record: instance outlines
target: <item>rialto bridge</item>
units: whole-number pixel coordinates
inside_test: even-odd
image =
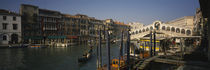
[[[162,23],[161,21],[156,21],[151,24],[146,26],[144,26],[141,28],[133,30],[131,30],[131,40],[134,39],[139,39],[144,37],[148,37],[148,35],[149,35],[151,31],[156,31],[157,37],[165,38],[166,37],[179,37],[188,36],[192,36],[192,29],[190,28],[178,26],[173,25],[169,24]]]

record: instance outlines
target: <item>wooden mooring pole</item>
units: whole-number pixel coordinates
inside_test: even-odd
[[[99,66],[101,69],[102,65],[102,56],[101,43],[101,29],[99,32]]]
[[[107,66],[108,64],[107,69],[110,70],[111,70],[110,63],[110,38],[109,33],[110,32],[106,31],[106,39],[107,37],[106,41],[107,53],[108,57]]]
[[[130,34],[128,30],[127,32],[127,69],[129,70],[130,66]]]
[[[154,40],[153,38],[154,42],[153,40],[154,44],[153,43],[154,46],[154,50],[153,48],[154,52],[153,50],[154,56],[156,56],[156,32],[155,30],[153,34],[154,36]]]
[[[150,31],[150,51],[149,49],[150,53],[150,57],[154,56],[153,55],[152,50],[153,41],[152,43],[152,38],[153,34],[152,36],[152,31]]]

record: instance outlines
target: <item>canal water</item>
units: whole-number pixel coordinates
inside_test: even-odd
[[[81,56],[82,56],[83,53],[88,51],[88,47],[84,45],[79,45],[81,46],[72,46],[64,48],[12,48],[0,49],[0,70],[96,70],[96,47],[94,47],[93,54],[93,55],[90,60],[86,63],[82,64],[79,64],[77,59]],[[118,44],[114,44],[112,45],[111,46],[111,58],[115,58],[119,56],[119,48]],[[102,46],[103,64],[106,64],[107,62],[107,49],[104,44]]]

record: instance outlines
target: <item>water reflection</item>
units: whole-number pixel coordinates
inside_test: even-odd
[[[9,49],[0,49],[0,70],[65,70],[63,69],[72,70],[96,70],[96,47],[94,47],[93,52],[93,56],[87,63],[78,65],[80,64],[77,61],[78,57],[82,56],[82,54],[88,50],[87,46],[81,45],[79,46],[73,46],[65,48],[27,48],[13,49],[7,48]],[[116,46],[118,45],[112,45],[111,48],[111,58],[117,57],[119,52],[119,47]],[[107,51],[105,45],[102,45],[103,64],[107,63]]]
[[[25,68],[25,66],[24,61],[25,63],[24,58],[24,51],[23,53],[22,49],[1,49],[0,52],[0,56],[1,54],[0,59],[0,70],[15,70],[19,69],[20,70]]]

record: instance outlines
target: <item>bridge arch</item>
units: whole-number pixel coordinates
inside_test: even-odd
[[[149,31],[149,28],[147,26],[146,31]]]
[[[180,33],[180,28],[176,28],[176,33]]]
[[[139,33],[141,33],[141,30],[139,30]]]
[[[189,31],[188,29],[186,32],[187,35],[190,35],[191,33],[190,29]]]
[[[154,27],[150,26],[150,30],[153,30],[153,28]]]
[[[138,31],[136,31],[135,34],[138,34]]]
[[[172,27],[171,30],[173,32],[175,32],[175,27]]]
[[[145,29],[143,29],[143,32],[145,32]]]
[[[136,33],[132,32],[133,35]]]
[[[168,31],[170,31],[170,27],[168,25],[167,30]]]
[[[158,29],[157,30],[161,29],[162,22],[157,20],[158,21],[153,22],[153,25],[154,29]]]
[[[162,26],[162,30],[166,30],[166,27],[164,26]]]
[[[181,34],[185,34],[185,29],[181,29]]]

